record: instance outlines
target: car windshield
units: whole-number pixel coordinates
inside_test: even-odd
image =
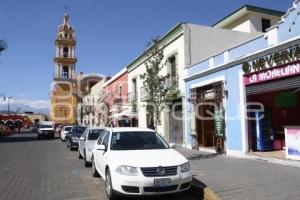
[[[72,135],[75,136],[80,137],[83,133],[85,131],[86,127],[76,126],[74,127],[73,127],[72,131]]]
[[[100,134],[103,130],[104,129],[93,129],[89,131],[88,138],[86,139],[91,140],[97,140]]]
[[[39,128],[53,128],[53,126],[51,125],[40,125]]]
[[[72,127],[65,127],[64,130],[66,131],[70,131]]]
[[[136,132],[116,132],[112,134],[111,145],[111,150],[140,150],[161,149],[168,149],[169,147],[167,143],[163,140],[161,136],[160,135],[154,132],[138,132],[134,131]]]

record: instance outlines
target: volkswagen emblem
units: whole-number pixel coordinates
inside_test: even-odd
[[[165,173],[165,171],[163,167],[158,167],[157,170],[156,170],[158,175],[163,176]]]

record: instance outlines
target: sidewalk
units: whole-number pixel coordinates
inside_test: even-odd
[[[201,152],[196,150],[190,150],[182,148],[175,148],[178,151],[188,158],[191,163],[192,171],[196,178],[203,182],[215,192],[221,200],[264,200],[268,199],[277,200],[293,199],[298,200],[300,196],[300,168],[274,164],[263,160],[259,160],[252,158],[237,158]]]

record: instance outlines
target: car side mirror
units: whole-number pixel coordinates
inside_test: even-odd
[[[170,143],[170,148],[176,148],[176,144],[174,143]]]
[[[97,150],[104,151],[108,150],[107,149],[105,145],[97,145]]]

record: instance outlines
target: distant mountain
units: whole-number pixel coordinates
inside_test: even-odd
[[[35,107],[28,105],[20,103],[15,103],[10,105],[10,113],[17,113],[17,110],[21,109],[20,110],[21,113],[26,112],[42,113],[48,115],[50,114],[49,108],[40,107]],[[7,105],[2,105],[4,104],[0,105],[0,113],[5,114],[7,114]]]

